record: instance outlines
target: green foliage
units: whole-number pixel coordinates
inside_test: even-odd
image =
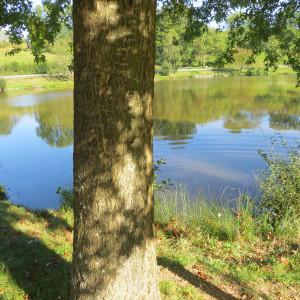
[[[300,155],[299,148],[291,149],[285,143],[284,145],[287,151],[287,155],[275,153],[269,153],[261,151],[259,153],[265,161],[267,165],[267,170],[259,172],[258,182],[261,193],[260,209],[267,214],[267,220],[273,228],[278,229],[278,227],[286,227],[285,224],[293,224],[294,220],[299,220],[300,216]]]
[[[69,73],[68,67],[71,62],[71,58],[68,58],[64,53],[60,53],[63,55],[57,55],[55,54],[49,55],[51,59],[50,59],[45,62],[38,63],[34,63],[33,57],[28,50],[25,50],[20,53],[8,58],[8,57],[4,55],[5,51],[10,48],[0,48],[0,75],[9,75],[36,74],[56,74],[61,73],[65,74]]]
[[[221,55],[222,51],[225,47],[227,34],[225,32],[221,32],[211,28],[203,32],[201,36],[194,39],[186,39],[186,30],[188,26],[188,17],[184,14],[175,20],[164,10],[160,10],[157,14],[156,46],[156,63],[161,67],[160,74],[164,75],[168,75],[175,72],[180,67],[185,66],[200,66],[204,67],[209,66],[213,66],[217,57]]]
[[[1,74],[28,74],[47,74],[49,71],[49,67],[47,63],[33,64],[35,63],[27,63],[11,62],[11,63],[0,65],[0,70]]]
[[[64,212],[72,211],[74,207],[74,194],[72,190],[70,189],[60,187],[57,189],[57,193],[60,197],[60,202],[59,209]]]
[[[153,186],[155,190],[165,190],[171,187],[172,185],[171,180],[169,179],[165,179],[161,181],[158,181],[158,172],[160,172],[162,166],[166,164],[166,161],[162,159],[158,160],[153,164],[153,177],[154,175],[153,182]]]
[[[193,42],[193,50],[191,55],[191,59],[193,63],[193,66],[200,66],[204,67],[209,66],[215,66],[218,58],[222,53],[225,48],[226,43],[227,33],[210,28],[204,32],[201,36],[196,38]]]
[[[298,83],[300,83],[300,9],[298,0],[274,1],[256,1],[254,5],[252,0],[240,1],[217,1],[213,0],[195,1],[184,0],[180,1],[166,0],[162,0],[163,5],[161,9],[165,9],[172,17],[175,20],[183,15],[187,15],[187,20],[186,35],[191,36],[199,35],[208,24],[213,21],[219,24],[228,23],[228,38],[225,51],[219,61],[219,65],[234,62],[234,56],[238,48],[245,48],[250,50],[251,54],[248,59],[248,63],[253,63],[260,54],[265,52],[265,65],[266,71],[271,67],[275,67],[283,56],[287,64],[291,66],[298,75]],[[274,39],[279,47],[266,47],[266,44],[270,43],[274,45]]]
[[[0,201],[6,200],[7,198],[6,191],[5,193],[5,188],[4,187],[0,185]]]
[[[182,53],[183,49],[182,38],[182,34],[184,26],[184,21],[182,17],[177,23],[173,22],[169,16],[162,12],[157,14],[157,23],[156,46],[156,60],[157,64],[161,66],[160,74],[167,75],[174,72],[181,66],[182,62]]]
[[[161,68],[158,72],[163,75],[168,75],[175,72],[178,68],[187,66],[202,67],[211,66],[220,68],[229,63],[240,70],[258,60],[264,63],[266,72],[270,69],[276,69],[279,63],[291,65],[295,71],[300,73],[299,42],[299,18],[295,12],[296,8],[293,0],[287,1],[286,7],[279,3],[274,6],[279,9],[273,17],[274,23],[270,22],[267,15],[272,13],[268,7],[252,8],[252,15],[246,10],[241,13],[230,14],[235,10],[241,11],[240,6],[245,8],[252,5],[249,1],[223,4],[221,0],[213,4],[211,0],[207,0],[202,2],[202,7],[195,6],[193,1],[163,1],[157,13],[157,48],[156,59]],[[71,2],[67,0],[52,1],[48,0],[43,0],[43,6],[33,7],[31,3],[21,0],[10,4],[6,3],[0,8],[0,12],[8,17],[0,22],[0,27],[8,29],[10,40],[15,46],[7,52],[11,54],[18,54],[21,49],[20,45],[24,39],[24,28],[28,30],[27,44],[34,56],[36,62],[41,64],[36,68],[29,64],[13,65],[8,64],[2,65],[2,74],[17,73],[22,74],[50,73],[49,74],[65,72],[73,69],[72,54],[72,36],[70,7]],[[208,28],[207,25],[213,18],[218,22],[227,22],[230,30]],[[54,63],[44,64],[47,57],[46,52],[61,56]],[[260,75],[263,73],[255,69],[247,69],[246,76]],[[275,29],[277,21],[284,23]],[[264,11],[265,15],[259,17],[260,10]],[[282,20],[283,14],[288,20]]]

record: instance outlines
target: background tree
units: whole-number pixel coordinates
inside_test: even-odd
[[[184,21],[182,17],[175,23],[170,17],[170,16],[163,11],[161,11],[157,14],[156,35],[156,63],[161,66],[163,75],[168,75],[176,71],[182,64],[182,54],[184,46],[183,43],[182,35],[184,31]]]
[[[226,39],[227,35],[226,32],[219,31],[213,28],[209,28],[200,36],[195,38],[193,42],[193,50],[192,54],[193,58],[192,58],[194,66],[200,66],[204,67],[208,66],[212,66],[215,64],[215,60],[221,55],[225,48],[226,44]]]

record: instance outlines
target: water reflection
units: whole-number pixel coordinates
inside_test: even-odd
[[[169,177],[176,182],[184,182],[192,193],[205,190],[221,192],[225,187],[230,186],[238,188],[245,187],[255,190],[253,174],[257,168],[263,167],[263,163],[257,154],[257,148],[268,148],[268,139],[278,132],[289,140],[293,141],[300,138],[300,91],[296,89],[294,77],[228,78],[156,82],[156,97],[154,105],[154,149],[155,159],[164,158],[168,161],[160,176]],[[10,187],[14,201],[34,207],[57,207],[57,199],[54,195],[56,187],[72,183],[73,106],[72,91],[55,92],[11,97],[0,96],[0,181]]]
[[[73,144],[73,107],[72,98],[70,94],[68,95],[59,96],[54,98],[55,100],[39,103],[38,105],[35,105],[35,118],[39,125],[36,129],[36,134],[50,145],[57,147],[64,147],[69,146]]]
[[[239,131],[243,129],[255,128],[259,127],[264,116],[274,113],[280,113],[286,116],[300,114],[300,93],[295,87],[295,79],[292,77],[278,78],[259,78],[229,78],[200,80],[201,82],[194,80],[183,81],[178,84],[170,81],[157,83],[156,88],[157,101],[155,101],[154,110],[156,118],[167,120],[170,122],[178,122],[187,121],[196,124],[203,124],[221,119],[224,119],[224,127],[235,131]],[[299,129],[297,127],[288,129]]]
[[[270,113],[270,127],[275,129],[282,130],[300,130],[300,116],[298,115],[289,115],[279,112],[281,113]]]

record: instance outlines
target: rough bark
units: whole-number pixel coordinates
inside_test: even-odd
[[[156,282],[156,257],[153,233],[152,150],[152,105],[154,89],[155,23],[155,0],[73,0],[75,81],[74,96],[74,183],[75,202],[74,248],[71,299],[139,300],[144,299],[160,299]]]

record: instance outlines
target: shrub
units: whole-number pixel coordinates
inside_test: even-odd
[[[55,62],[49,62],[37,64],[33,62],[23,63],[16,62],[12,62],[0,65],[0,74],[6,75],[15,74],[21,75],[26,74],[48,74],[65,73],[69,73],[69,69],[68,68],[69,62],[67,61],[61,60],[63,61]]]
[[[74,206],[74,195],[72,190],[70,189],[63,188],[59,187],[57,190],[57,194],[61,195],[60,196],[60,202],[59,209],[62,211],[69,211],[73,210]]]
[[[268,153],[261,151],[259,153],[267,164],[267,168],[265,171],[261,171],[258,176],[258,183],[261,194],[260,204],[261,214],[267,214],[267,220],[273,229],[277,229],[285,224],[290,224],[295,220],[300,219],[300,155],[299,148],[297,149],[286,148],[287,152],[287,155],[275,153]]]

